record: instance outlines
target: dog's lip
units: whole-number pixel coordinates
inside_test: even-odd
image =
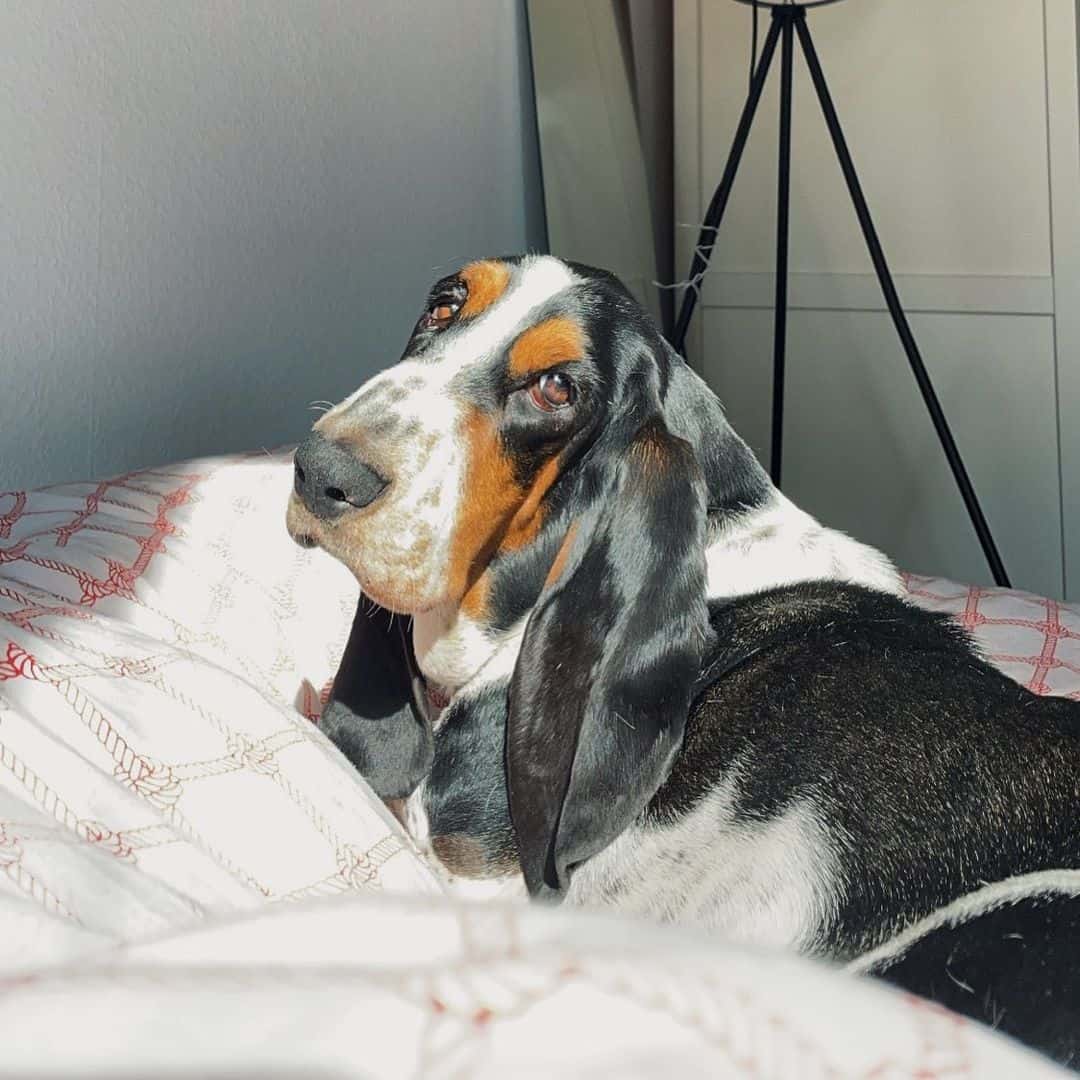
[[[345,564],[356,579],[364,595],[378,605],[395,614],[411,618],[422,615],[438,606],[438,602],[422,606],[407,606],[403,607],[390,602],[373,590],[365,580],[362,574],[352,567]]]
[[[422,615],[438,606],[443,601],[437,600],[422,605],[410,604],[399,604],[387,599],[371,588],[362,567],[343,558],[334,550],[332,526],[316,521],[302,505],[294,493],[291,499],[286,521],[286,529],[291,539],[302,549],[320,548],[340,563],[353,575],[363,592],[368,598],[387,610],[408,617]]]

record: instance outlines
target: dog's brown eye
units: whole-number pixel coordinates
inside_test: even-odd
[[[447,298],[438,300],[427,311],[422,320],[422,325],[426,328],[439,328],[447,326],[460,309],[461,303],[454,299]]]
[[[534,403],[544,411],[555,411],[573,404],[576,397],[576,389],[572,380],[564,373],[544,373],[530,386],[530,395]]]

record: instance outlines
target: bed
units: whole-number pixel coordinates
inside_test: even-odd
[[[291,481],[291,454],[288,450],[198,461],[0,497],[0,1076],[483,1076],[1030,1077],[1067,1075],[998,1035],[915,999],[798,958],[746,950],[671,929],[508,902],[470,904],[447,894],[393,819],[315,725],[356,607],[356,585],[348,572],[318,551],[300,551],[284,534],[283,509]],[[1080,697],[1080,608],[1022,593],[909,575],[906,586],[915,602],[959,618],[996,664],[1037,692]]]

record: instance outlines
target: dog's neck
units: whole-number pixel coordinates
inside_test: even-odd
[[[732,598],[798,582],[821,579],[852,582],[896,594],[903,590],[896,568],[882,553],[833,529],[826,528],[769,484],[765,498],[754,508],[722,507],[709,512],[709,541],[706,551],[709,599]],[[506,629],[495,628],[467,614],[457,604],[445,604],[413,619],[413,642],[420,670],[429,682],[451,695],[467,683],[495,681],[512,673],[530,611]]]
[[[901,593],[903,584],[895,567],[883,553],[836,530],[824,526],[770,485],[769,497],[758,507],[741,515],[723,514],[710,515],[709,541],[706,549],[708,598],[712,600],[742,596],[772,588],[812,580],[832,580],[849,582],[892,593]]]

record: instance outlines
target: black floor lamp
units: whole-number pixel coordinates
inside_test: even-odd
[[[997,586],[1009,587],[1008,576],[904,312],[864,196],[807,23],[807,10],[840,0],[808,0],[799,3],[782,0],[734,0],[754,8],[771,10],[772,22],[762,48],[721,181],[713,194],[701,229],[686,289],[672,336],[672,344],[684,356],[687,332],[697,301],[697,284],[706,270],[778,42],[781,47],[781,66],[773,396],[770,472],[778,487],[781,479],[787,311],[789,206],[794,43],[798,38],[870,256],[890,314]]]

